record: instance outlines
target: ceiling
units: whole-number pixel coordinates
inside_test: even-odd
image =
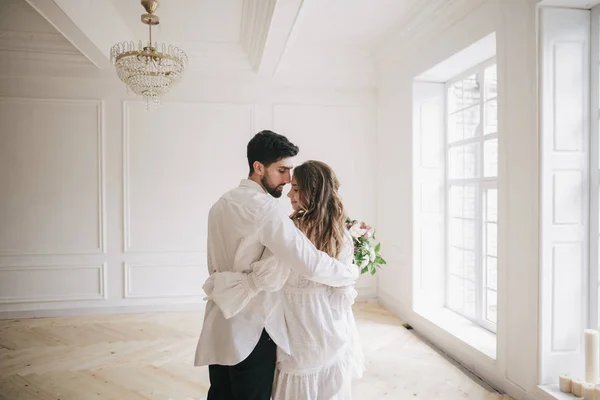
[[[307,0],[295,2],[301,5],[303,15],[298,28],[303,41],[310,42],[326,42],[352,46],[357,45],[370,48],[380,42],[407,12],[430,0],[371,0],[367,3],[363,0]],[[238,43],[240,39],[244,5],[244,0],[162,0],[157,13],[161,17],[160,35],[169,41],[182,42]],[[140,14],[145,12],[137,0],[110,0],[117,12],[135,37],[143,37],[147,35],[147,27],[140,23]],[[263,3],[293,3],[295,0],[282,0],[278,1],[262,0]]]
[[[160,24],[157,28],[158,38],[173,42],[188,42],[235,43],[239,42],[242,17],[243,0],[165,0],[160,2],[157,14],[160,18]],[[138,0],[110,0],[120,17],[135,37],[143,38],[148,35],[148,27],[140,22],[140,17],[145,11]]]
[[[56,29],[40,15],[36,12],[23,0],[1,0],[0,25],[0,29],[4,31],[17,31],[24,32],[47,33],[57,33]]]
[[[474,6],[484,0],[162,0],[156,13],[160,18],[160,25],[153,29],[153,40],[181,47],[190,57],[189,69],[212,74],[227,75],[241,73],[270,77],[320,75],[324,81],[344,77],[363,86],[374,82],[374,69],[371,54],[393,33],[408,41],[427,28],[434,29],[444,23],[451,23],[447,17],[450,12]],[[13,36],[20,32],[21,40],[8,46],[11,51],[26,43],[25,50],[35,48],[43,50],[46,39],[54,42],[54,48],[69,54],[78,53],[99,69],[110,69],[109,48],[117,42],[147,40],[147,26],[141,23],[140,15],[145,12],[138,0],[0,0],[0,31],[4,37]],[[46,35],[26,40],[24,32],[32,32]],[[6,45],[0,45],[0,51],[8,49]]]
[[[0,0],[0,40],[0,51],[6,51],[24,53],[29,53],[34,52],[48,54],[62,54],[70,56],[79,56],[80,59],[84,59],[79,50],[74,46],[51,24],[28,4],[23,0]]]
[[[326,1],[308,3],[305,17],[298,29],[301,41],[307,43],[320,43],[324,42],[346,46],[357,46],[367,49],[377,46],[398,24],[407,14],[412,9],[425,3],[421,0],[355,0],[330,0]]]

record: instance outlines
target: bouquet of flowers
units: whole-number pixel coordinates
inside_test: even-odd
[[[373,275],[376,273],[377,269],[386,264],[386,261],[380,256],[380,243],[375,244],[375,229],[363,222],[361,222],[347,218],[346,223],[347,228],[352,236],[354,244],[354,262],[360,269],[360,273],[363,274],[369,272]]]

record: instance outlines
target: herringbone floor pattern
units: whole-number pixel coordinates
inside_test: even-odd
[[[10,320],[0,321],[0,400],[181,400],[204,399],[208,389],[208,376],[206,368],[193,368],[192,359],[203,319],[200,312],[166,313]],[[367,359],[367,372],[362,380],[355,384],[353,398],[364,400],[389,399],[500,399],[497,395],[490,393],[402,327],[399,319],[375,304],[358,304],[355,309]]]

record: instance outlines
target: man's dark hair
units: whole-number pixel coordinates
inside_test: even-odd
[[[281,135],[269,130],[263,130],[255,135],[250,141],[247,146],[247,154],[250,176],[254,171],[253,165],[256,160],[267,167],[281,159],[295,156],[299,153],[299,148],[288,140],[285,136]]]

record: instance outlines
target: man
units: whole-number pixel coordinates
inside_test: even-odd
[[[247,154],[250,172],[248,179],[242,180],[239,186],[223,195],[210,209],[208,223],[208,272],[242,271],[259,259],[266,249],[284,264],[313,280],[327,279],[331,286],[331,277],[339,277],[335,280],[338,286],[352,285],[358,277],[358,268],[343,264],[317,249],[295,226],[288,216],[281,212],[276,199],[281,197],[285,185],[291,182],[292,157],[297,155],[299,149],[286,138],[271,131],[261,131],[248,143]],[[227,319],[212,300],[207,303],[203,328],[196,352],[195,366],[209,365],[210,387],[208,400],[270,400],[275,367],[277,345],[289,353],[289,343],[282,310],[271,293],[257,290],[256,295],[241,313]],[[250,279],[248,286],[253,287]]]

